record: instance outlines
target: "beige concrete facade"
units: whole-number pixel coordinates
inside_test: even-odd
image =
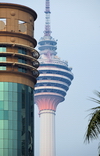
[[[37,60],[39,56],[39,53],[34,49],[37,43],[35,39],[34,38],[34,21],[36,20],[37,16],[37,15],[34,10],[31,9],[25,6],[13,4],[4,3],[0,3],[0,57],[6,57],[6,61],[0,61],[0,65],[1,67],[4,66],[6,67],[6,70],[1,70],[0,68],[0,82],[10,82],[21,83],[29,86],[33,88],[34,88],[34,84],[36,83],[36,78],[37,78],[39,74],[37,70],[39,64]],[[21,69],[24,71],[19,71],[19,69]],[[5,51],[1,50],[5,48]]]

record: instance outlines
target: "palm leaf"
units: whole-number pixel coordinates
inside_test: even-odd
[[[95,110],[94,112],[90,114],[91,116],[91,118],[90,118],[86,133],[85,137],[85,141],[86,141],[90,142],[90,138],[92,140],[93,139],[97,139],[99,134],[100,134],[100,108],[99,110]]]

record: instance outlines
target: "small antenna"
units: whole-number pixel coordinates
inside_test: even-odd
[[[50,1],[48,0],[46,0],[45,9],[45,15],[46,13],[45,20],[45,25],[44,36],[50,36],[51,35],[50,24],[50,12],[51,14],[50,9]]]

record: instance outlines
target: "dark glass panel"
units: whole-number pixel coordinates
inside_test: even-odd
[[[8,129],[10,130],[9,133],[9,139],[10,137],[11,131],[13,128],[12,120],[9,120],[8,125]]]
[[[13,91],[12,88],[12,84],[14,83],[10,82],[8,84],[8,90],[12,92]]]
[[[8,108],[11,112],[13,103],[12,101],[8,101]]]
[[[4,120],[8,120],[8,110],[4,110]]]
[[[8,131],[9,139],[12,139],[10,140],[11,144],[10,142],[11,145],[11,149],[13,145],[12,146],[13,142],[12,143],[13,135],[13,130],[10,130]]]
[[[3,120],[4,118],[4,112],[0,110],[0,120]]]

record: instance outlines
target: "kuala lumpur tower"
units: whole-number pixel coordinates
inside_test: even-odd
[[[68,67],[68,63],[65,61],[61,61],[60,58],[57,57],[57,51],[56,53],[57,45],[57,41],[51,36],[50,21],[50,0],[46,0],[45,13],[45,26],[44,35],[40,40],[38,44],[39,44],[40,58],[39,57],[40,66],[38,69],[40,73],[39,77],[37,79],[37,83],[35,89],[35,102],[37,105],[39,110],[40,122],[40,156],[56,156],[55,139],[55,114],[57,106],[59,103],[64,101],[65,99],[66,93],[68,90],[72,80],[73,80],[73,75],[71,71],[72,69]]]

